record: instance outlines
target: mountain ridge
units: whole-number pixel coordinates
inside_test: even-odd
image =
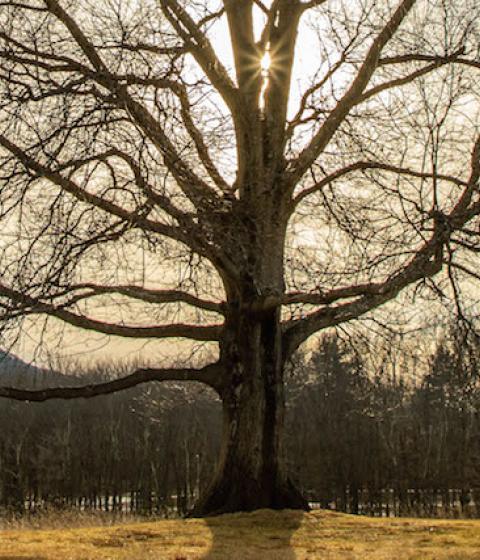
[[[17,356],[4,350],[0,350],[0,386],[10,386],[20,388],[38,389],[45,388],[49,386],[70,385],[78,383],[79,379],[78,377],[63,374],[57,371],[44,368],[28,363]]]

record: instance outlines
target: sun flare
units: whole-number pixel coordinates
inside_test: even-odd
[[[261,60],[261,65],[262,73],[266,74],[269,71],[271,63],[271,56],[269,50],[266,50]]]
[[[269,79],[269,75],[271,64],[271,57],[269,47],[271,46],[268,44],[260,62],[263,81],[261,90],[260,94],[259,105],[260,110],[263,111],[265,107],[265,93],[268,86]]]

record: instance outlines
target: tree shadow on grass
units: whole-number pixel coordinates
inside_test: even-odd
[[[212,544],[210,549],[200,560],[254,560],[296,560],[296,555],[291,546],[291,539],[300,526],[304,515],[303,511],[286,510],[282,511],[262,510],[246,515],[238,514],[226,515],[204,519],[212,534]]]

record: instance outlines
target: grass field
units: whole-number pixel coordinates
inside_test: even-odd
[[[264,510],[248,514],[233,514],[202,520],[165,520],[145,523],[141,522],[111,526],[52,529],[28,529],[0,531],[0,560],[107,560],[147,560],[151,559],[166,560],[220,559],[231,560],[314,560],[383,559],[408,560],[480,559],[480,521],[455,520],[376,519],[319,511],[306,514],[291,511],[277,512]]]

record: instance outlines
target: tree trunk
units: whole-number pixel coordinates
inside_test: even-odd
[[[226,339],[222,348],[230,374],[229,382],[221,393],[223,404],[223,440],[217,472],[213,481],[192,512],[191,516],[201,516],[240,511],[250,511],[262,508],[282,509],[287,508],[308,510],[308,503],[288,478],[283,446],[285,405],[279,314],[278,309],[259,313],[243,314],[242,320],[236,321],[236,328],[232,328],[231,337]]]

